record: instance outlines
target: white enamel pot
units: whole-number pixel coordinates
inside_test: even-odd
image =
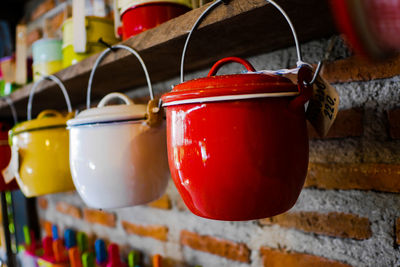
[[[111,93],[104,97],[95,108],[90,108],[90,94],[93,75],[95,70],[102,59],[111,49],[107,49],[98,59],[91,73],[88,89],[88,108],[79,114],[75,119],[68,121],[68,127],[70,131],[70,164],[73,180],[78,192],[87,205],[96,208],[117,208],[145,204],[155,200],[162,196],[168,183],[169,175],[166,142],[166,127],[161,117],[160,112],[153,97],[150,79],[148,82],[151,98],[148,105],[135,104],[125,95],[118,93]],[[120,48],[128,50],[138,56],[136,52],[129,47],[118,45],[112,48]],[[114,100],[121,100],[125,103],[121,105],[107,105]],[[139,57],[147,77],[147,71],[143,62]]]

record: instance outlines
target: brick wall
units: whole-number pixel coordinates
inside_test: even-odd
[[[62,228],[70,227],[121,244],[123,256],[131,249],[137,249],[149,256],[158,253],[166,257],[165,266],[193,266],[197,264],[217,267],[302,266],[398,266],[400,262],[400,163],[400,59],[396,58],[387,63],[375,64],[362,62],[351,56],[341,43],[333,51],[333,61],[325,66],[324,75],[338,90],[341,96],[340,111],[336,122],[326,138],[319,138],[310,127],[310,166],[305,188],[294,208],[285,214],[256,221],[240,222],[219,222],[196,217],[187,210],[171,181],[165,196],[150,205],[113,210],[101,211],[87,208],[75,193],[46,196],[38,199],[38,207],[42,221],[56,223]],[[257,69],[290,67],[295,61],[295,50],[291,48],[249,58]],[[318,40],[303,45],[305,60],[315,63],[322,57],[328,41]],[[177,78],[154,85],[158,94],[169,89],[171,84],[178,84]],[[145,87],[130,93],[132,97],[142,98],[146,91]],[[223,69],[221,73],[232,73],[239,66],[233,65]],[[205,76],[207,69],[188,75],[192,77]]]

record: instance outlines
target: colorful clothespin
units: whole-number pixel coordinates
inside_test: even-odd
[[[68,251],[69,258],[71,267],[82,267],[81,257],[80,256],[79,249],[76,247],[71,247]]]
[[[42,241],[44,253],[43,256],[44,259],[49,260],[53,260],[54,258],[53,245],[52,247],[53,241],[51,237],[45,237]]]
[[[83,232],[78,232],[77,235],[77,245],[80,253],[82,254],[86,251],[88,250],[88,239],[87,235]]]
[[[162,256],[158,254],[157,254],[153,256],[153,267],[162,267]]]
[[[97,265],[101,266],[102,267],[107,265],[107,254],[105,242],[101,239],[99,239],[95,241],[95,247],[96,261]]]
[[[53,227],[51,223],[47,221],[44,224],[44,228],[46,236],[51,237],[53,237],[52,231],[52,227]]]
[[[68,250],[69,249],[76,246],[77,244],[76,240],[76,236],[75,231],[74,231],[71,229],[67,229],[66,231],[65,229],[64,236],[65,246]]]
[[[83,267],[95,267],[95,258],[93,253],[89,252],[84,252],[82,255],[82,263]]]
[[[131,251],[128,255],[128,266],[131,267],[136,267],[140,266],[140,253],[137,251]]]
[[[114,244],[110,244],[108,247],[108,253],[109,257],[107,265],[107,267],[118,267],[122,266],[122,261],[121,263],[120,257],[118,245]]]
[[[53,225],[52,228],[52,234],[53,240],[58,240],[59,238],[59,234],[57,225]]]

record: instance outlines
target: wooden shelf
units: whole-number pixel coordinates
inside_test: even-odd
[[[198,30],[193,35],[189,46],[185,65],[186,71],[207,67],[217,60],[227,56],[247,56],[275,50],[293,45],[292,35],[287,24],[277,10],[264,0],[232,0],[231,4],[218,6],[203,22]],[[123,43],[136,49],[142,56],[148,68],[153,82],[161,81],[178,75],[181,54],[186,35],[205,7],[201,7],[131,38]],[[123,50],[119,50],[114,53],[108,55],[96,72],[92,95],[92,99],[98,99],[113,91],[123,91],[145,84],[145,79],[141,68],[135,57]],[[327,1],[315,0],[279,0],[278,3],[287,11],[295,26],[301,42],[332,35],[335,31]],[[74,106],[85,103],[88,78],[97,54],[56,74],[64,83],[69,92],[71,101]],[[60,91],[52,82],[43,82],[35,97],[33,105],[33,113],[36,114],[46,108],[65,109],[65,102]],[[28,84],[11,95],[19,115],[25,117],[28,97],[32,84]],[[10,112],[5,102],[0,102],[0,117],[10,117]]]

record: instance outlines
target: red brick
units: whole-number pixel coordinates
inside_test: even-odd
[[[263,258],[263,266],[266,267],[351,267],[350,265],[340,262],[328,259],[323,257],[307,254],[290,252],[268,248],[263,246],[260,251]]]
[[[182,230],[180,238],[180,244],[191,247],[193,249],[217,255],[231,260],[243,262],[248,263],[250,262],[250,251],[248,247],[244,244],[237,243],[230,241],[224,240],[210,236],[203,236],[193,232]]]
[[[72,217],[79,219],[83,218],[82,217],[81,211],[79,207],[75,206],[65,202],[58,202],[56,206],[56,210],[59,212]]]
[[[91,223],[98,224],[110,227],[115,227],[116,225],[116,218],[115,214],[103,211],[91,209],[84,209],[84,218],[87,222]]]
[[[140,235],[138,236],[148,237],[162,241],[167,241],[168,237],[168,229],[166,226],[158,225],[140,225],[131,223],[126,221],[122,221],[121,224],[125,231],[129,234]]]
[[[31,14],[31,20],[33,21],[37,19],[55,7],[55,1],[53,0],[46,0],[44,1],[36,7]]]
[[[162,197],[157,200],[152,202],[147,205],[154,208],[162,209],[166,209],[167,210],[171,209],[171,202],[170,197],[166,194],[165,193]]]
[[[307,232],[337,237],[350,238],[361,240],[370,238],[372,235],[369,219],[352,214],[333,212],[325,214],[316,212],[289,212],[291,213],[286,213],[270,218],[260,220],[260,224],[266,225],[277,224],[283,227],[293,228]]]
[[[327,135],[323,139],[339,138],[354,137],[360,137],[363,133],[363,113],[361,109],[349,109],[347,110],[343,110],[339,111],[335,121],[332,126]],[[321,138],[317,133],[308,121],[308,125],[309,137],[311,139],[319,139]]]
[[[323,77],[328,81],[332,83],[342,82],[361,81],[367,81],[377,79],[388,78],[396,76],[400,74],[400,56],[381,62],[369,62],[362,59],[356,56],[353,56],[348,58],[331,62],[325,63],[322,72]]]
[[[349,190],[353,189],[366,190],[373,190],[385,192],[400,192],[400,165],[390,164],[364,163],[357,164],[357,163],[346,164],[332,163],[310,163],[307,178],[305,183],[305,187],[314,187],[322,189],[336,189]]]
[[[187,264],[181,261],[174,259],[166,257],[162,257],[162,262],[161,266],[164,267],[170,267],[183,266],[187,266]]]
[[[391,138],[396,139],[400,139],[400,108],[398,109],[396,109],[388,111],[387,113],[389,124],[389,131]]]
[[[35,41],[39,40],[42,36],[42,31],[39,29],[35,29],[28,33],[26,38],[27,40],[27,45],[28,47],[32,45]]]
[[[38,205],[41,209],[46,210],[48,207],[48,200],[44,197],[40,197],[37,199]]]
[[[183,200],[181,196],[179,194],[175,200],[175,205],[179,211],[187,211],[189,210]]]
[[[397,245],[400,245],[400,218],[397,218],[395,227],[396,235],[396,241]]]
[[[67,17],[66,11],[62,11],[52,17],[47,19],[46,24],[44,30],[47,36],[52,37],[56,36],[56,32],[60,29],[62,25],[67,18],[66,15]]]

